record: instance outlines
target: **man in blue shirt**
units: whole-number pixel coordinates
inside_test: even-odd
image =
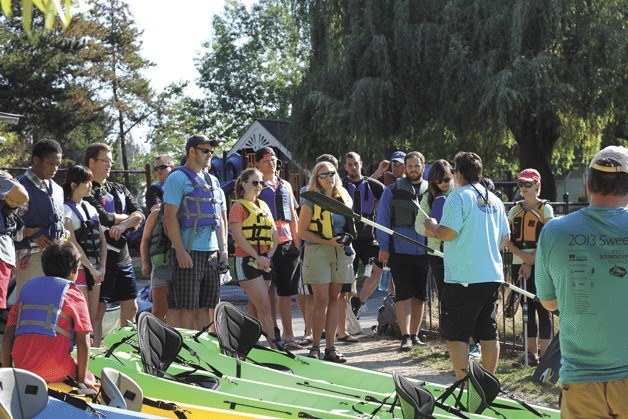
[[[628,209],[628,151],[625,147],[609,146],[596,154],[589,166],[586,186],[590,201],[589,207],[551,221],[542,229],[537,248],[535,270],[538,295],[544,307],[551,311],[559,309],[561,360],[560,380],[562,385],[561,418],[627,417],[628,407],[628,330],[625,323],[628,318]]]
[[[220,289],[218,269],[219,253],[226,254],[226,219],[225,198],[217,178],[206,172],[218,142],[201,135],[192,135],[186,143],[186,164],[172,171],[165,181],[164,194],[164,223],[166,232],[172,243],[172,248],[170,264],[174,280],[172,287],[174,302],[174,308],[179,310],[179,326],[188,329],[200,328],[209,324],[213,316],[214,309],[219,301]]]
[[[441,304],[441,335],[446,339],[457,380],[464,378],[468,367],[469,341],[471,336],[479,337],[482,350],[482,366],[494,374],[499,356],[499,347],[496,318],[499,287],[503,281],[503,266],[501,252],[510,239],[508,222],[502,201],[481,184],[483,167],[481,159],[476,153],[460,152],[455,156],[453,170],[456,189],[451,192],[445,203],[440,225],[432,217],[425,220],[426,235],[444,241],[445,284]]]

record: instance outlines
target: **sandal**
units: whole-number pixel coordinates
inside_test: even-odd
[[[354,336],[350,334],[348,334],[343,337],[337,337],[337,340],[341,342],[348,343],[355,343],[359,342],[359,339]]]
[[[320,350],[318,346],[312,346],[310,349],[308,354],[307,357],[318,359],[320,359]]]
[[[284,342],[282,346],[287,349],[300,349],[300,346],[296,341],[292,340],[288,340]]]
[[[309,337],[304,337],[303,339],[297,342],[298,344],[299,345],[303,347],[304,346],[308,346],[312,344],[313,342],[313,340]]]
[[[336,363],[344,363],[347,361],[343,354],[341,354],[333,345],[332,347],[326,348],[325,351],[324,360],[329,361]]]

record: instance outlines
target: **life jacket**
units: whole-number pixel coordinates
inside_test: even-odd
[[[346,177],[342,180],[343,186],[346,189],[353,200],[353,211],[356,213],[361,215],[366,218],[371,219],[375,210],[376,199],[370,187],[368,179],[369,178],[363,177],[358,187]]]
[[[48,276],[41,276],[26,282],[21,291],[18,302],[18,311],[15,334],[17,336],[29,334],[36,334],[53,337],[57,337],[57,332],[71,340],[70,353],[74,347],[75,333],[73,327],[73,319],[67,314],[62,311],[65,295],[70,286],[76,286],[66,279]],[[65,330],[58,325],[60,317],[66,318],[72,325],[70,330]]]
[[[278,179],[279,186],[276,189],[271,186],[266,184],[260,193],[258,198],[265,202],[269,208],[274,220],[279,220],[288,222],[292,221],[291,214],[290,203],[291,195],[285,183],[282,179]]]
[[[308,229],[309,230],[326,239],[330,239],[334,237],[332,213],[323,209],[314,203],[313,210],[313,214]],[[355,237],[355,224],[352,218],[346,217],[346,224],[345,231],[354,237]],[[344,199],[340,197],[336,199],[344,203]]]
[[[62,222],[64,197],[62,188],[50,179],[46,181],[47,185],[47,192],[41,191],[24,173],[16,178],[26,189],[29,196],[28,211],[22,215],[22,220],[26,227],[39,227],[42,229],[31,237],[25,238],[21,241],[16,243],[16,249],[24,249],[37,246],[32,240],[42,235],[51,240],[59,240],[63,235],[63,226]]]
[[[515,206],[513,218],[510,222],[512,235],[511,239],[516,246],[520,249],[532,249],[536,248],[540,232],[545,223],[543,216],[543,211],[544,205],[548,202],[545,200],[541,200],[536,207],[530,210],[525,210],[523,205],[525,201],[518,201]]]
[[[243,235],[251,245],[257,246],[268,245],[268,246],[272,245],[272,227],[274,224],[269,207],[264,201],[258,200],[259,206],[249,201],[242,199],[238,199],[233,202],[238,202],[246,208],[249,213],[248,217],[242,221],[242,231]],[[237,242],[235,247],[238,247]]]
[[[102,193],[100,197],[100,201],[103,207],[107,212],[111,213],[122,214],[126,214],[126,198],[123,191],[116,183],[108,182],[111,186],[111,192],[109,192],[103,188]]]
[[[4,200],[0,200],[0,235],[9,235],[13,233],[17,230],[17,216],[14,212],[13,209],[8,206]]]
[[[221,187],[213,181],[211,176],[202,172],[201,176],[185,166],[181,166],[172,171],[181,171],[187,175],[194,187],[193,191],[184,197],[178,213],[179,222],[182,229],[189,228],[194,228],[200,226],[215,226],[217,229],[220,225],[220,215],[217,208],[220,201],[217,200],[215,191]]]
[[[65,204],[69,206],[77,216],[79,218],[81,226],[75,232],[76,240],[81,247],[92,264],[99,264],[100,250],[101,243],[100,240],[100,225],[98,213],[96,211],[89,203],[83,201],[81,206],[88,219],[84,219],[84,215],[78,209],[76,202],[66,199]]]
[[[168,263],[168,256],[171,246],[171,242],[165,233],[163,211],[163,204],[158,213],[154,228],[151,235],[149,247],[149,255],[151,259],[151,264],[153,267],[163,266]]]
[[[419,186],[419,193],[415,194],[415,190],[408,178],[399,178],[391,187],[392,194],[391,209],[391,225],[399,227],[402,226],[414,226],[416,216],[419,210],[418,207],[423,196],[428,191],[428,184],[426,180],[422,180]]]

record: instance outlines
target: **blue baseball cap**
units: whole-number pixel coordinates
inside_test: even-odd
[[[395,161],[397,162],[404,163],[405,165],[405,161],[406,153],[405,153],[401,151],[397,151],[393,153],[391,157],[391,161]]]

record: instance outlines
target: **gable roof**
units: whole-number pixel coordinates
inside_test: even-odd
[[[273,147],[281,151],[288,159],[292,161],[292,154],[283,144],[287,136],[288,126],[288,122],[276,120],[262,119],[256,119],[241,137],[234,145],[226,156],[234,154],[244,149],[252,149],[255,151],[263,147]]]
[[[22,115],[12,114],[8,113],[0,112],[0,122],[7,122],[9,123],[16,124],[19,122],[19,118],[23,116]]]

